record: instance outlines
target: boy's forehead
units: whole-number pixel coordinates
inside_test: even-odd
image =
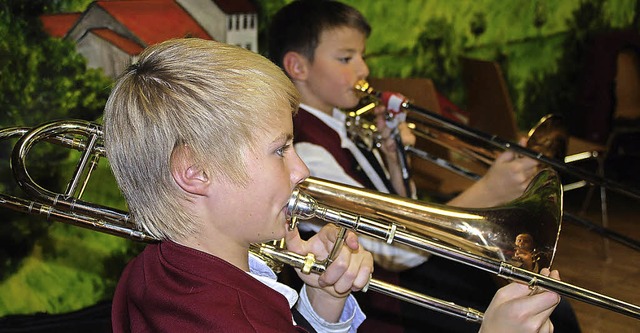
[[[349,43],[351,47],[355,46],[364,47],[364,43],[366,42],[366,35],[357,29],[347,26],[343,26],[339,27],[335,27],[323,30],[320,34],[318,44],[331,44],[337,47],[340,44],[345,44]]]
[[[279,130],[287,130],[292,128],[292,119],[294,112],[298,110],[293,108],[290,104],[286,103],[277,103],[272,106],[273,109],[268,111],[269,117],[268,121],[269,126],[266,128],[272,129]]]
[[[277,145],[282,144],[286,141],[291,140],[293,137],[292,112],[278,112],[266,122],[264,127],[255,129],[254,136],[254,143],[267,148],[271,149],[273,145]]]

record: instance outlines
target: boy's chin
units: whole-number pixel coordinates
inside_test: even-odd
[[[360,100],[359,99],[355,99],[352,103],[345,103],[345,105],[339,108],[349,110],[356,108],[359,104]]]
[[[269,239],[268,242],[274,241],[278,241],[284,238],[285,238],[288,229],[288,225],[289,224],[285,225],[281,228],[272,234],[272,239]]]

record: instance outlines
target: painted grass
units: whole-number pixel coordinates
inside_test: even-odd
[[[43,219],[34,217],[33,223],[51,223],[46,237],[38,240],[30,256],[24,259],[19,269],[16,273],[0,283],[0,316],[12,314],[27,314],[40,312],[53,313],[62,313],[79,309],[112,297],[113,291],[125,263],[142,245],[126,239],[58,222],[47,222]],[[116,208],[125,209],[125,204],[106,163],[100,163],[83,199]],[[78,154],[72,153],[65,165],[61,166],[71,174]]]

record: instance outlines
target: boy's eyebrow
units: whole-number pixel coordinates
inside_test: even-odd
[[[339,49],[339,51],[348,52],[353,53],[358,52],[357,49],[353,48],[343,48]]]
[[[351,54],[356,54],[360,52],[359,50],[355,48],[341,48],[336,51]],[[366,54],[366,50],[362,50],[361,54],[362,53],[364,55]]]
[[[292,140],[293,138],[293,134],[291,133],[283,133],[279,135],[271,142],[274,143],[278,143],[284,141],[286,142]]]

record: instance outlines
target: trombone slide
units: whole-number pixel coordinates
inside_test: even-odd
[[[476,309],[465,307],[433,297],[418,293],[414,291],[371,278],[366,288],[361,291],[366,292],[370,290],[416,305],[473,322],[481,323],[483,319],[484,314]],[[266,244],[254,244],[251,249],[252,252],[261,257],[266,261],[274,260],[300,269],[307,274],[312,273],[321,274],[325,271],[327,266],[316,261],[312,257],[300,255],[292,252],[279,249],[272,245]]]

